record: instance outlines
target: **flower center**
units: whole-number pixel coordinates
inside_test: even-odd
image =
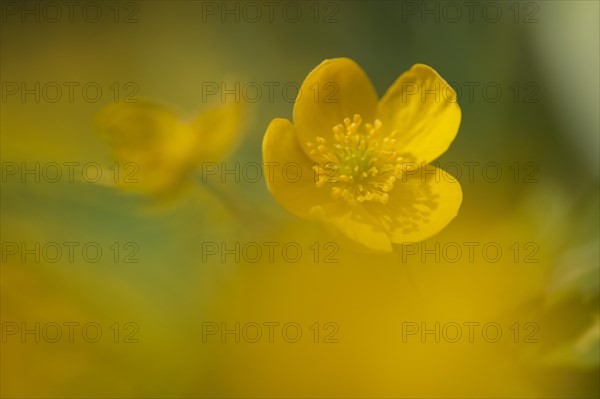
[[[309,154],[325,162],[315,164],[312,168],[315,173],[316,187],[323,187],[327,184],[331,184],[331,194],[334,199],[340,199],[352,206],[369,201],[385,204],[389,201],[389,192],[393,189],[395,181],[402,176],[402,163],[404,159],[396,148],[395,130],[388,134],[382,134],[382,122],[376,119],[373,124],[367,123],[363,124],[360,115],[354,114],[353,119],[345,118],[343,124],[339,124],[333,127],[333,142],[329,143],[324,137],[317,137],[316,143],[308,142]]]

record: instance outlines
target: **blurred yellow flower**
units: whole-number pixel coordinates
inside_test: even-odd
[[[100,112],[96,121],[96,127],[100,135],[110,146],[116,163],[106,175],[111,177],[105,183],[133,193],[144,194],[163,198],[175,195],[189,179],[191,172],[203,162],[216,162],[222,160],[240,140],[241,105],[237,103],[224,104],[201,112],[191,122],[182,122],[173,110],[147,100],[135,103],[115,103],[108,106]]]
[[[276,199],[289,211],[301,218],[317,220],[348,238],[372,250],[390,252],[394,243],[421,241],[439,232],[456,216],[462,199],[461,185],[451,176],[428,164],[447,150],[459,130],[461,115],[454,90],[429,66],[418,64],[400,76],[380,101],[365,72],[350,58],[338,58],[324,61],[309,74],[302,85],[293,110],[293,124],[286,119],[277,118],[270,123],[263,141],[263,159],[266,165],[284,165],[294,163],[302,166],[303,174],[297,179],[285,178],[274,172],[275,168],[266,168],[268,187]]]

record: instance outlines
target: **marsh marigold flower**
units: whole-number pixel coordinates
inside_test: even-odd
[[[380,101],[367,75],[355,62],[347,58],[325,60],[309,74],[303,83],[293,109],[293,122],[278,117],[270,123],[263,140],[263,155],[268,187],[272,194],[287,210],[301,218],[317,220],[354,241],[376,251],[392,251],[392,244],[421,241],[439,232],[456,216],[462,199],[461,185],[449,174],[429,164],[447,150],[459,130],[461,115],[454,90],[429,66],[418,64],[400,76]],[[285,165],[300,165],[301,172],[292,178],[281,173]]]
[[[114,172],[106,173],[111,179],[105,183],[129,192],[165,198],[176,194],[189,179],[193,171],[203,162],[221,162],[239,141],[240,132],[241,108],[237,103],[225,104],[200,112],[195,118],[188,122],[181,121],[177,113],[166,107],[147,100],[135,103],[116,103],[108,106],[100,112],[96,120],[96,127],[100,135],[110,146],[119,171],[119,177],[113,181]]]

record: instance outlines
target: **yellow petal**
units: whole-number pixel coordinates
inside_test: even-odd
[[[190,125],[191,129],[199,136],[199,144],[198,153],[196,159],[205,162],[217,162],[223,160],[231,152],[232,152],[240,141],[242,131],[241,126],[243,108],[241,103],[230,103],[202,111]]]
[[[95,123],[99,134],[111,146],[113,158],[118,162],[118,171],[111,174],[114,184],[127,191],[155,195],[162,195],[167,191],[173,190],[183,182],[183,173],[191,167],[190,159],[197,139],[188,127],[180,123],[175,112],[163,106],[147,101],[141,101],[137,103],[117,103],[109,105],[100,112]]]
[[[303,83],[294,107],[293,117],[300,143],[308,155],[310,152],[307,146],[308,141],[315,142],[316,137],[322,137],[331,142],[333,135],[332,128],[338,124],[343,123],[344,118],[352,118],[354,114],[359,114],[365,122],[372,122],[374,118],[378,97],[369,79],[362,69],[353,60],[346,58],[337,58],[324,61],[309,74]]]
[[[416,242],[424,240],[436,234],[446,227],[457,214],[462,200],[462,192],[460,184],[454,177],[444,170],[428,165],[427,169],[411,170],[395,183],[394,188],[390,191],[388,203],[371,210],[374,215],[378,213],[384,226],[388,233],[392,242],[397,243]]]
[[[263,157],[265,176],[269,190],[282,206],[300,218],[311,219],[310,212],[313,207],[330,201],[329,191],[325,188],[317,188],[315,182],[315,174],[311,168],[313,163],[304,152],[298,142],[294,126],[286,119],[278,118],[271,121],[263,140]]]
[[[421,162],[428,163],[435,159],[447,150],[457,134],[461,119],[461,111],[456,99],[456,93],[440,76],[437,72],[428,66],[421,64],[416,64],[407,72],[403,73],[388,90],[378,105],[377,112],[378,118],[382,120],[384,128],[389,131],[396,130],[398,148],[410,154],[411,158]]]
[[[390,240],[387,233],[378,222],[361,207],[352,208],[338,202],[313,208],[312,216],[321,222],[327,227],[332,228],[341,233],[356,244],[359,244],[375,252],[391,252],[392,248]]]
[[[176,113],[169,109],[153,102],[143,100],[137,103],[118,103],[110,104],[101,111],[96,119],[96,126],[101,137],[106,140],[113,150],[117,151],[117,155],[125,155],[129,152],[136,152],[159,148],[169,136],[178,122]]]

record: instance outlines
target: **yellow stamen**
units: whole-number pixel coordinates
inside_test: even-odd
[[[327,184],[331,185],[331,194],[334,199],[340,199],[353,206],[367,202],[388,203],[390,198],[389,192],[393,189],[396,182],[402,175],[402,163],[404,159],[395,147],[397,131],[392,131],[383,136],[381,120],[376,120],[372,123],[363,124],[361,116],[356,114],[351,118],[344,118],[343,123],[337,125],[332,128],[334,143],[330,144],[324,137],[317,137],[316,144],[309,141],[308,145],[310,154],[334,163],[336,168],[320,166],[312,167],[316,174],[316,187],[323,187]]]

